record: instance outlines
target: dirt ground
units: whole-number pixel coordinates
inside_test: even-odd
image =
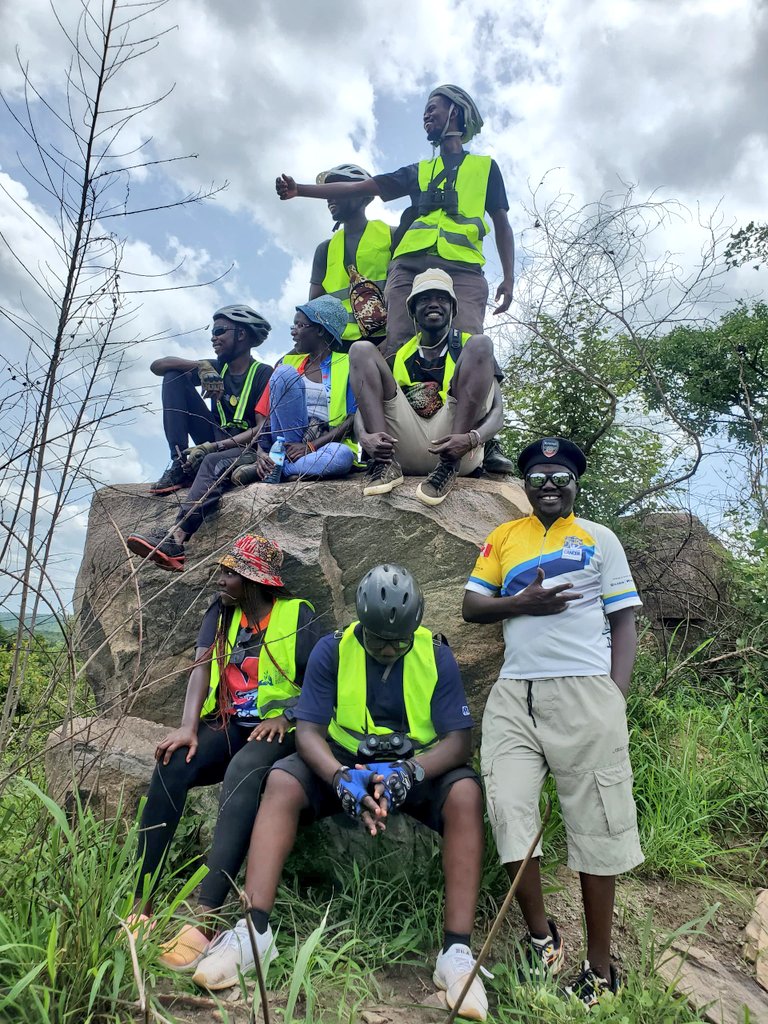
[[[754,968],[741,958],[742,932],[752,911],[752,892],[717,889],[714,885],[680,884],[673,886],[659,882],[625,878],[618,880],[614,930],[613,954],[617,962],[626,968],[640,963],[639,924],[650,918],[654,932],[660,940],[690,922],[700,919],[719,904],[710,922],[695,934],[694,944],[709,951],[724,964],[746,977],[754,977]],[[419,968],[398,967],[375,975],[380,997],[359,1011],[355,1024],[434,1024],[445,1019],[446,1012],[432,984],[430,967]],[[576,970],[581,959],[582,927],[580,891],[577,878],[564,867],[548,880],[551,889],[546,898],[548,912],[557,922],[566,943],[567,971]],[[250,1010],[237,989],[222,994],[218,1003],[206,996],[193,997],[175,994],[169,983],[162,1001],[180,1024],[210,1024],[227,1021],[231,1024],[247,1024]],[[501,945],[495,952],[498,957],[504,944],[512,941],[524,931],[518,909],[513,907],[499,940]],[[270,1001],[272,1021],[281,1021],[285,999],[277,993]],[[257,1013],[256,1023],[264,1019]]]

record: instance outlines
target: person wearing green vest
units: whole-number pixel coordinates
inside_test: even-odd
[[[347,322],[343,334],[345,345],[362,338],[361,330],[353,314],[349,296],[350,279],[348,267],[353,265],[361,276],[372,282],[383,290],[392,253],[393,228],[381,220],[368,220],[364,211],[374,196],[360,198],[332,199],[327,204],[334,223],[333,236],[319,244],[315,252],[310,279],[309,299],[313,299],[327,293],[341,299],[347,312]],[[317,183],[370,180],[371,174],[356,164],[341,164],[317,175]],[[378,331],[365,337],[378,343],[384,341],[384,327]]]
[[[281,479],[313,479],[343,477],[350,471],[357,453],[357,444],[348,438],[356,408],[349,378],[349,356],[339,350],[347,315],[341,302],[330,296],[322,296],[297,308],[291,333],[295,343],[293,352],[281,359],[256,406],[255,426],[228,438],[189,450],[186,458],[200,462],[198,473],[171,526],[135,531],[125,538],[129,550],[166,570],[182,572],[186,563],[186,543],[217,508],[223,492],[233,485],[243,486],[264,480],[275,467],[267,453],[275,437],[282,436],[287,443]]]
[[[311,650],[320,636],[313,605],[286,592],[281,573],[283,556],[278,546],[261,536],[247,535],[240,537],[219,563],[218,595],[205,614],[196,643],[196,659],[189,678],[181,725],[158,743],[155,768],[141,820],[139,846],[142,870],[131,924],[137,931],[150,926],[153,893],[190,788],[223,782],[215,831],[207,863],[209,870],[199,889],[197,921],[185,925],[178,936],[164,947],[163,964],[177,971],[193,970],[209,946],[214,930],[209,918],[222,907],[244,859],[265,778],[273,763],[295,750],[293,714]]]
[[[214,314],[211,340],[215,359],[190,360],[177,357],[161,357],[149,366],[152,373],[162,377],[162,402],[164,431],[170,451],[171,463],[159,480],[150,486],[150,494],[165,495],[191,485],[200,464],[186,458],[190,436],[196,446],[209,444],[245,430],[255,423],[255,407],[270,377],[272,367],[255,359],[250,352],[265,341],[271,329],[265,318],[246,305],[234,304],[220,309]],[[211,403],[210,409],[197,390],[198,384]]]
[[[393,172],[375,175],[370,180],[300,184],[286,174],[276,179],[276,191],[282,201],[301,196],[331,200],[378,195],[386,202],[409,196],[410,203],[395,234],[395,249],[388,273],[385,294],[388,315],[384,357],[389,358],[413,336],[407,302],[415,276],[429,268],[444,269],[452,278],[458,302],[454,328],[472,335],[482,335],[489,291],[483,268],[485,261],[483,243],[489,229],[486,213],[493,225],[495,241],[503,277],[496,291],[494,315],[505,313],[511,304],[514,284],[514,238],[508,218],[509,205],[501,172],[494,159],[468,152],[462,147],[480,133],[484,122],[472,98],[459,86],[448,84],[435,87],[428,97],[423,116],[424,129],[433,149],[433,158],[404,166]],[[505,456],[497,439],[491,436],[486,445],[485,466],[490,472],[513,473],[513,463]]]
[[[252,834],[245,885],[260,958],[265,966],[277,955],[269,920],[282,870],[296,837],[299,822],[346,812],[373,838],[386,829],[388,815],[403,811],[442,835],[445,882],[444,940],[432,977],[453,1007],[474,962],[470,947],[483,854],[483,803],[477,775],[468,763],[472,752],[472,722],[459,670],[446,639],[421,626],[424,603],[422,592],[408,569],[390,563],[373,567],[361,580],[356,591],[357,622],[320,640],[311,656],[297,708],[297,753],[275,763]],[[193,974],[193,981],[213,991],[228,987],[255,965],[245,919],[219,938]],[[459,1011],[463,1017],[484,1021],[488,1005],[482,982],[478,977]]]
[[[452,326],[457,301],[450,277],[442,269],[433,269],[416,276],[408,302],[416,334],[396,354],[391,368],[374,345],[363,340],[354,344],[350,352],[350,375],[358,406],[356,430],[359,441],[372,458],[363,488],[363,496],[386,494],[404,481],[404,475],[426,475],[416,490],[416,497],[427,505],[438,505],[446,498],[457,476],[469,475],[483,467],[484,444],[504,422],[499,382],[503,378],[494,357],[490,338],[459,331]]]

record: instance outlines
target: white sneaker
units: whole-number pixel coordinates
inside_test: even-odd
[[[461,994],[467,978],[475,963],[469,946],[454,943],[448,950],[439,954],[432,980],[438,989],[445,991],[447,1004],[450,1009],[454,1007]],[[473,979],[472,984],[459,1009],[459,1016],[472,1020],[485,1021],[487,1014],[488,1002],[483,983],[479,975]],[[488,977],[493,976],[481,966],[481,972]]]
[[[211,945],[207,954],[200,962],[192,978],[193,983],[210,990],[219,990],[228,988],[238,984],[239,976],[247,974],[254,969],[255,963],[246,920],[241,918],[233,929],[223,932]],[[278,956],[271,927],[263,934],[255,933],[256,943],[262,967],[265,971],[268,964]]]

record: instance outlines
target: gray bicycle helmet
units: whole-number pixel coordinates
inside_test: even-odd
[[[484,122],[474,102],[467,92],[458,86],[447,84],[434,88],[429,96],[440,95],[447,99],[462,111],[464,120],[463,130],[461,136],[461,141],[465,144],[481,132]]]
[[[390,564],[382,564],[371,569],[359,583],[356,594],[356,608],[358,617],[362,625],[378,636],[389,639],[402,639],[413,635],[423,619],[424,597],[418,584],[406,567]]]
[[[254,339],[253,346],[257,347],[265,340],[271,330],[271,326],[265,318],[248,306],[241,304],[233,304],[221,308],[214,313],[214,317],[224,317],[239,325],[250,328]]]
[[[318,174],[316,178],[317,184],[324,184],[330,178],[346,181],[359,181],[371,179],[371,174],[363,168],[358,165],[349,163],[344,163],[333,167]]]

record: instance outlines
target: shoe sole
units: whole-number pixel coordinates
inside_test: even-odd
[[[168,571],[183,572],[185,559],[182,557],[173,557],[166,555],[161,552],[153,545],[146,541],[133,537],[129,537],[126,541],[126,545],[131,552],[143,558],[148,558],[159,567]]]
[[[422,484],[419,484],[416,490],[416,497],[425,504],[429,506],[436,506],[442,503],[447,496],[447,493],[440,496],[433,497],[425,493],[422,489]]]
[[[193,976],[192,981],[199,986],[209,991],[219,991],[239,985],[240,975],[247,976],[255,972],[255,965],[245,971],[241,971],[232,976],[218,981],[214,984],[210,984]],[[274,944],[269,953],[269,963],[275,960],[279,954]]]
[[[363,489],[363,496],[374,496],[389,493],[395,488],[404,482],[404,478],[402,474],[399,478],[380,484],[370,486]]]
[[[487,1010],[483,1011],[478,1007],[472,1007],[465,1009],[463,1007],[457,1012],[457,1016],[466,1019],[484,1021],[487,1017]],[[433,976],[433,983],[439,991],[445,993],[446,999],[446,1003],[451,1010],[455,1007],[448,998],[448,990],[444,983],[438,974],[434,971]]]
[[[182,484],[175,485],[171,485],[162,488],[150,487],[149,493],[153,495],[160,496],[176,492],[177,491],[183,489],[190,485]]]

